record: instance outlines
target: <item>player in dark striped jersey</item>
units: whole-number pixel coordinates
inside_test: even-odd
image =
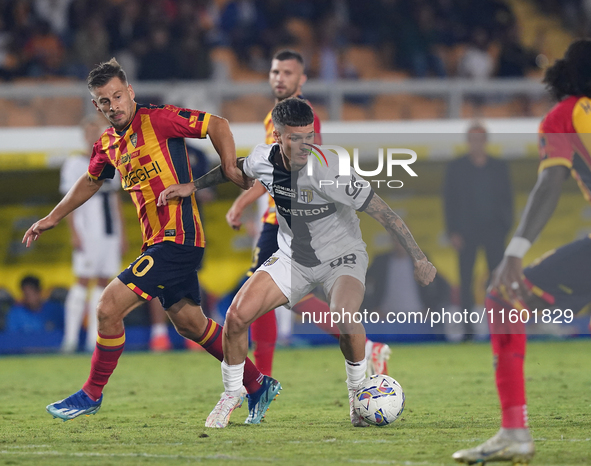
[[[250,276],[278,249],[277,236],[279,227],[275,202],[260,182],[256,181],[250,190],[240,193],[225,217],[232,228],[239,229],[241,225],[241,216],[245,208],[262,196],[266,196],[268,206],[262,218],[263,227],[255,248],[252,265],[246,276]],[[269,81],[276,103],[289,98],[299,98],[305,100],[302,90],[307,78],[305,72],[304,60],[300,54],[292,50],[282,50],[274,55],[269,74]],[[277,338],[277,322],[274,310],[261,316],[251,324],[250,333],[254,348],[253,353],[257,368],[266,375],[271,375],[274,351]],[[329,310],[328,304],[310,293],[291,309],[298,314],[307,312],[314,316],[312,320],[323,330],[338,339],[340,331],[322,318]],[[366,357],[368,361],[367,375],[387,374],[387,361],[390,355],[390,349],[388,345],[366,339]],[[274,144],[272,112],[272,108],[264,119],[265,135],[265,144]],[[322,144],[321,132],[321,123],[318,115],[314,112],[314,144]]]
[[[179,333],[196,342],[219,360],[223,359],[221,326],[204,315],[201,309],[197,269],[202,257],[205,242],[196,202],[193,197],[170,203],[165,207],[157,207],[156,201],[160,193],[169,186],[193,180],[184,137],[203,138],[209,136],[221,159],[225,176],[243,188],[251,184],[237,167],[234,141],[227,121],[205,112],[169,106],[137,105],[134,92],[118,62],[113,59],[98,66],[89,73],[88,86],[95,106],[112,124],[94,145],[88,172],[81,177],[49,215],[34,224],[25,234],[23,241],[28,246],[96,193],[106,178],[112,178],[116,169],[120,173],[123,187],[131,196],[136,207],[143,238],[142,254],[125,270],[105,288],[98,306],[98,340],[92,359],[90,376],[80,392],[47,407],[49,414],[67,420],[85,414],[95,414],[101,406],[103,389],[116,366],[124,347],[125,337],[123,318],[140,304],[155,297],[159,298]],[[244,382],[246,390],[253,393],[262,388],[263,376],[249,360]]]
[[[358,185],[359,179],[350,172],[348,176],[339,174],[337,155],[330,154],[330,160],[323,166],[316,162],[306,147],[314,141],[314,117],[311,107],[301,99],[286,99],[275,106],[273,114],[275,144],[257,146],[248,158],[238,163],[247,176],[258,179],[275,199],[279,216],[278,250],[249,279],[237,294],[228,312],[224,332],[224,359],[221,370],[225,391],[210,416],[217,416],[229,410],[239,401],[239,392],[248,347],[247,328],[254,320],[280,305],[291,307],[314,288],[321,285],[329,299],[331,311],[344,317],[338,322],[340,347],[346,361],[347,385],[349,393],[351,423],[357,427],[368,426],[353,408],[353,394],[366,375],[365,331],[362,323],[356,320],[346,322],[345,316],[357,313],[363,299],[365,277],[368,259],[355,210],[364,211],[381,223],[390,234],[396,237],[412,258],[415,278],[422,286],[433,281],[436,271],[420,249],[405,224],[367,184]],[[190,197],[196,189],[223,182],[222,171],[218,167],[194,183],[187,183],[169,187],[160,194],[158,205],[166,205],[170,199]],[[259,423],[272,400],[282,387],[275,379],[266,378],[266,392],[249,395],[249,424]],[[315,170],[313,177],[303,168],[308,165]],[[319,180],[333,181],[324,186]],[[306,200],[300,203],[304,192]]]

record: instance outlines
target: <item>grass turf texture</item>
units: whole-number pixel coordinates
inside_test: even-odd
[[[217,401],[222,388],[219,363],[205,353],[124,353],[106,390],[103,405],[99,414],[66,422],[55,419],[45,412],[45,406],[78,390],[88,374],[90,358],[86,356],[33,356],[0,358],[0,465],[84,465],[187,464],[199,462],[214,464],[351,464],[452,465],[451,454],[458,449],[476,445],[494,434],[499,426],[499,410],[492,369],[490,347],[486,344],[394,346],[389,373],[400,382],[405,390],[407,402],[403,416],[391,426],[360,429],[350,426],[343,360],[337,347],[277,351],[274,376],[283,384],[282,394],[273,404],[261,426],[242,425],[247,413],[245,406],[233,413],[231,424],[225,429],[204,429],[205,418]],[[526,366],[530,419],[537,450],[533,465],[570,465],[591,464],[591,363],[589,357],[590,340],[561,342],[534,342],[529,345]]]

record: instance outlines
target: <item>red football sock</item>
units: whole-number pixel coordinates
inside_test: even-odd
[[[508,322],[509,312],[514,306],[508,303],[493,292],[487,296],[485,305],[487,309],[493,309],[493,320],[491,324],[489,314],[489,324],[491,332],[491,341],[495,365],[495,376],[502,412],[502,428],[527,428],[527,413],[523,367],[526,347],[525,325],[520,321],[514,324]],[[503,315],[500,311],[504,308],[504,323],[502,321]]]
[[[96,402],[100,397],[104,387],[107,383],[111,375],[117,366],[118,360],[122,353],[124,348],[125,338],[125,332],[118,335],[110,336],[104,335],[98,332],[97,343],[91,361],[91,371],[88,379],[81,389],[92,399]]]
[[[275,346],[277,339],[277,323],[274,309],[254,321],[250,326],[251,336],[254,346],[254,355],[256,367],[265,375],[271,376]]]
[[[322,330],[338,339],[340,335],[339,329],[335,326],[331,326],[330,313],[330,309],[329,305],[312,294],[308,294],[294,306],[292,308],[293,311],[301,315],[304,312],[310,313],[312,317],[311,321],[315,323]]]
[[[222,334],[223,327],[211,319],[208,319],[208,323],[206,329],[196,342],[200,345],[210,354],[220,361],[223,361]],[[263,375],[256,367],[248,357],[245,362],[243,381],[243,383],[248,393],[255,393],[261,386]]]

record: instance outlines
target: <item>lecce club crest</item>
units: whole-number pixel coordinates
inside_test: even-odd
[[[313,194],[314,194],[312,189],[301,189],[300,192],[300,199],[305,203],[311,203],[313,199]]]
[[[138,136],[137,138],[137,133],[133,133],[130,138],[131,143],[133,144],[134,148],[137,146],[137,142]]]

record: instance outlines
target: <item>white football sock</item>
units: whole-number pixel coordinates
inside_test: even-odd
[[[229,365],[223,360],[221,364],[222,372],[222,377],[225,390],[228,395],[235,396],[239,396],[241,389],[243,385],[243,380],[245,361],[240,364],[236,365]]]
[[[366,358],[358,362],[353,362],[346,360],[347,385],[349,389],[357,389],[361,382],[365,379],[366,375],[367,363]]]
[[[69,289],[65,304],[65,322],[64,337],[62,343],[62,351],[67,352],[75,352],[78,346],[79,334],[84,314],[87,292],[87,288],[77,283]]]
[[[92,291],[89,301],[87,321],[87,327],[86,346],[85,344],[86,351],[93,352],[95,347],[98,334],[97,309],[100,298],[105,288],[100,286],[95,286]]]
[[[151,325],[151,329],[150,338],[152,339],[163,336],[168,336],[168,329],[166,324],[164,323],[157,323]]]

